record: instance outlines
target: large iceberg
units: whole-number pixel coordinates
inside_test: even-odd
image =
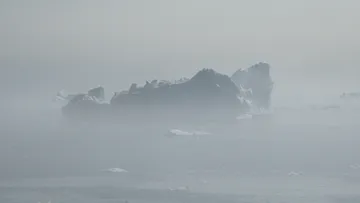
[[[244,97],[248,99],[255,106],[259,108],[268,109],[271,103],[271,95],[273,88],[274,83],[273,82],[270,73],[270,65],[266,63],[261,62],[246,69],[240,69],[233,74],[231,78],[241,91]]]
[[[154,80],[150,82],[146,81],[145,86],[139,86],[135,83],[131,85],[129,89],[114,94],[109,103],[104,103],[104,89],[100,87],[89,90],[87,93],[72,95],[71,97],[59,96],[69,101],[62,109],[63,114],[67,117],[84,119],[95,118],[109,118],[121,122],[155,122],[161,120],[161,122],[181,121],[188,122],[196,122],[200,120],[205,120],[210,121],[231,119],[236,120],[239,114],[243,114],[249,111],[250,104],[254,103],[264,108],[268,108],[270,104],[270,97],[272,86],[272,81],[269,74],[270,66],[260,63],[244,71],[240,69],[231,77],[217,72],[212,69],[204,69],[198,72],[190,79],[184,78],[172,83],[164,80]]]

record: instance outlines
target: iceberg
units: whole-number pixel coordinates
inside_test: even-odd
[[[346,99],[360,99],[360,92],[353,92],[345,93],[345,92],[339,96],[341,97],[339,98]]]
[[[169,131],[169,132],[165,135],[169,137],[180,136],[196,136],[211,135],[211,133],[203,131],[193,131],[187,132],[189,131],[184,131],[177,129],[173,129]]]
[[[271,94],[273,89],[274,83],[271,77],[270,72],[270,65],[266,63],[261,62],[246,69],[240,69],[235,72],[231,77],[231,78],[238,87],[242,95],[246,98],[251,101],[252,104],[257,106],[257,108],[262,108],[269,109],[271,102]]]
[[[156,80],[146,81],[145,86],[139,86],[135,83],[131,84],[128,90],[122,90],[115,93],[108,103],[105,100],[104,88],[101,86],[91,89],[87,93],[71,94],[67,95],[62,91],[56,95],[59,100],[67,101],[67,103],[62,109],[63,115],[68,118],[75,118],[80,121],[105,118],[122,123],[161,123],[174,121],[174,123],[183,122],[194,123],[205,121],[228,120],[234,120],[239,119],[238,115],[246,115],[252,106],[256,106],[259,108],[268,108],[270,105],[270,99],[273,83],[269,73],[270,69],[270,65],[263,63],[259,63],[245,70],[238,70],[230,77],[224,74],[219,73],[212,69],[203,69],[199,71],[191,78],[182,78],[172,83],[166,80]]]
[[[118,173],[128,173],[128,171],[124,169],[120,168],[111,168],[103,170],[107,172]]]

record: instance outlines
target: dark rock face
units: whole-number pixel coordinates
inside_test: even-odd
[[[112,105],[136,105],[140,104],[145,105],[151,105],[162,104],[160,105],[197,104],[204,105],[214,103],[215,101],[232,102],[238,105],[239,101],[237,97],[240,93],[238,89],[228,76],[217,73],[213,70],[205,69],[196,74],[193,78],[182,83],[174,84],[161,84],[156,82],[148,83],[147,81],[144,87],[137,88],[135,83],[132,85],[128,93],[115,95],[111,100]]]
[[[237,71],[233,74],[231,78],[238,87],[245,95],[245,97],[251,100],[253,104],[260,108],[264,108],[266,109],[270,107],[271,99],[271,95],[273,87],[273,83],[272,79],[270,75],[270,65],[266,63],[259,63],[254,65],[247,69],[241,69]]]
[[[200,71],[194,76],[190,80],[184,79],[174,84],[154,81],[146,83],[144,87],[138,87],[134,84],[131,85],[129,91],[114,95],[110,102],[113,107],[119,110],[119,114],[133,115],[133,113],[139,111],[153,117],[174,118],[175,115],[178,119],[195,116],[202,117],[214,116],[219,117],[229,117],[236,118],[236,115],[247,109],[247,105],[239,100],[240,91],[228,76],[220,74],[211,69],[205,69]]]

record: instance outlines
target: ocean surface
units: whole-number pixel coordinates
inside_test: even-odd
[[[360,100],[342,101],[335,97],[334,99],[319,102],[311,101],[306,103],[286,105],[274,105],[270,114],[241,116],[235,124],[212,124],[201,126],[181,126],[151,125],[151,118],[148,126],[87,125],[67,126],[60,114],[58,107],[50,105],[30,105],[12,104],[1,114],[0,155],[0,203],[126,203],[192,203],[227,202],[250,203],[360,203]],[[182,132],[172,136],[166,136],[174,132]]]

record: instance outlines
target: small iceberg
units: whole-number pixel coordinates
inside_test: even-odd
[[[360,170],[360,164],[353,164],[349,166],[351,169],[356,170]]]
[[[128,173],[128,171],[124,169],[120,168],[110,168],[108,169],[102,170],[106,172],[119,173]]]
[[[295,176],[299,176],[302,174],[299,172],[292,171],[288,173],[288,176],[292,177]]]
[[[172,191],[188,191],[191,189],[187,186],[183,186],[176,188],[171,188],[170,186],[169,190]]]
[[[235,119],[239,120],[243,120],[252,119],[253,116],[250,114],[244,114],[239,116]]]
[[[191,131],[191,132],[179,130],[180,129],[172,129],[165,135],[169,137],[180,136],[199,136],[206,135],[210,135],[212,134],[204,131]]]

